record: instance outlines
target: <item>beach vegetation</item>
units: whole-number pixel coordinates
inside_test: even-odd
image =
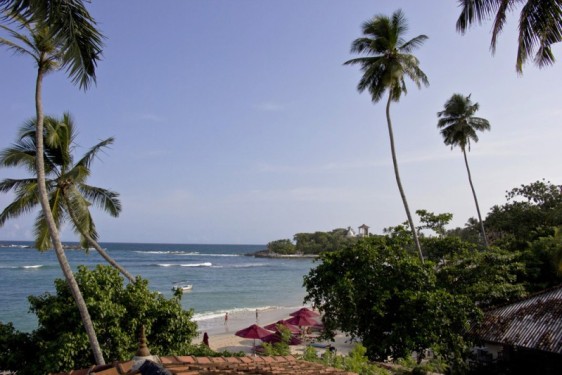
[[[444,110],[437,113],[439,119],[437,125],[444,140],[445,145],[451,146],[451,149],[456,146],[460,148],[463,154],[466,169],[479,221],[482,241],[485,247],[489,247],[483,220],[482,217],[467,158],[467,148],[469,152],[471,147],[471,142],[477,143],[479,139],[477,132],[490,130],[490,122],[484,118],[473,116],[479,109],[479,103],[472,103],[470,96],[472,95],[465,96],[461,94],[453,94],[451,98],[447,100],[444,106]]]
[[[110,264],[121,272],[129,281],[134,282],[135,278],[112,258],[107,253],[98,243],[98,234],[89,208],[94,205],[114,217],[118,216],[121,210],[121,204],[116,192],[87,184],[87,180],[91,173],[91,164],[98,155],[113,143],[114,138],[108,138],[96,144],[75,162],[73,152],[77,147],[75,140],[77,131],[70,113],[66,113],[60,118],[46,116],[44,122],[44,154],[46,184],[49,196],[49,205],[58,229],[66,222],[70,222],[80,238],[81,247],[85,249],[92,247]],[[36,175],[36,159],[37,155],[36,138],[36,123],[33,119],[26,122],[20,129],[17,140],[14,144],[0,152],[0,167],[21,167]],[[8,220],[29,212],[39,204],[37,178],[32,177],[21,179],[6,179],[0,182],[0,192],[15,191],[15,200],[0,213],[0,228]],[[52,245],[45,216],[40,211],[35,222],[35,242],[34,247],[41,251],[49,250]]]
[[[470,322],[478,320],[481,313],[468,296],[452,293],[441,285],[437,276],[434,263],[430,261],[422,264],[418,257],[403,248],[401,238],[397,241],[389,236],[373,236],[360,239],[357,244],[337,252],[321,254],[321,263],[303,278],[307,293],[304,301],[310,301],[323,312],[324,338],[333,339],[336,331],[341,331],[364,344],[369,359],[379,361],[406,356],[412,352],[423,353],[426,348],[435,348],[439,354],[451,361],[461,360],[469,346],[464,334],[470,326]]]
[[[180,292],[169,298],[149,289],[147,280],[137,277],[137,282],[125,284],[123,279],[113,267],[99,265],[94,269],[89,269],[84,266],[79,266],[76,279],[87,303],[105,358],[121,361],[128,360],[134,356],[138,348],[140,331],[143,326],[151,354],[160,356],[171,355],[187,355],[198,350],[190,344],[196,335],[197,325],[192,320],[193,311],[182,309]],[[30,311],[36,314],[38,321],[38,328],[30,333],[20,333],[12,329],[10,325],[0,325],[0,358],[8,358],[8,364],[0,363],[4,367],[22,374],[56,373],[78,368],[88,368],[94,360],[86,334],[80,327],[81,318],[73,302],[72,292],[65,281],[58,278],[55,282],[56,294],[45,293],[39,296],[29,296]],[[26,357],[33,360],[18,364],[17,359]]]
[[[555,58],[550,46],[562,41],[562,13],[560,1],[530,0],[523,1],[519,0],[508,0],[504,1],[490,0],[458,0],[461,9],[456,25],[458,32],[465,33],[468,28],[476,23],[480,24],[485,20],[493,18],[492,34],[490,47],[493,54],[496,50],[497,40],[505,25],[508,12],[515,10],[516,6],[523,4],[520,11],[518,28],[519,32],[516,62],[516,71],[522,74],[523,66],[530,58],[540,68],[554,64]]]
[[[295,246],[290,239],[282,239],[274,241],[268,243],[267,246],[267,251],[273,253],[277,254],[290,255],[295,254],[296,250]]]
[[[422,34],[407,41],[404,38],[408,28],[406,17],[401,10],[397,10],[392,16],[378,15],[363,23],[362,28],[363,36],[354,40],[350,52],[364,56],[345,61],[344,65],[360,65],[363,74],[356,89],[360,92],[367,90],[371,94],[372,102],[377,104],[383,97],[384,93],[388,91],[388,97],[386,105],[386,116],[394,171],[396,180],[416,249],[422,263],[424,259],[421,247],[401,180],[399,171],[392,125],[390,114],[390,105],[392,101],[398,102],[403,94],[407,93],[405,78],[412,80],[419,89],[423,85],[428,86],[429,82],[426,75],[419,66],[419,60],[411,52],[423,44],[428,37]]]
[[[36,122],[36,144],[37,150],[36,167],[38,194],[41,207],[60,266],[74,298],[74,302],[79,310],[83,326],[86,332],[96,364],[101,365],[106,363],[87,307],[65,254],[56,223],[50,208],[47,187],[46,189],[43,136],[44,114],[42,93],[43,81],[47,74],[63,69],[74,84],[78,84],[83,89],[87,89],[96,79],[95,71],[97,63],[101,57],[103,36],[96,27],[96,23],[85,7],[82,0],[50,0],[46,1],[8,0],[1,4],[3,15],[0,27],[10,34],[9,38],[0,38],[0,44],[19,54],[32,58],[36,64],[36,82],[34,95]],[[6,25],[16,23],[18,28],[11,28]]]
[[[366,355],[366,348],[358,342],[346,356],[340,355],[329,350],[326,350],[323,354],[319,356],[316,350],[311,346],[306,347],[303,353],[302,359],[306,361],[320,363],[324,364],[326,366],[338,368],[355,373],[363,375],[390,375],[392,372],[374,363],[372,363]]]
[[[347,245],[355,241],[355,237],[347,237],[347,230],[342,228],[337,228],[327,232],[323,232],[319,231],[311,233],[298,233],[294,235],[295,247],[297,253],[302,254],[318,254],[325,252],[335,251],[341,248],[342,246]]]

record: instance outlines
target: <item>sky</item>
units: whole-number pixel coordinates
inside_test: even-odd
[[[562,105],[562,63],[542,69],[527,63],[521,76],[515,70],[518,10],[510,14],[494,55],[489,50],[491,22],[472,27],[464,36],[456,32],[455,23],[460,11],[455,0],[416,1],[412,0],[201,0],[157,2],[146,0],[94,1],[87,6],[106,38],[102,59],[97,68],[97,84],[85,92],[73,85],[62,70],[45,77],[43,95],[45,113],[57,116],[70,111],[78,129],[77,156],[104,138],[115,137],[115,143],[93,163],[89,183],[118,192],[124,209],[117,219],[97,209],[91,210],[102,242],[199,243],[263,244],[280,239],[292,239],[294,234],[368,225],[373,234],[407,220],[393,172],[385,113],[385,100],[374,104],[367,93],[360,94],[355,88],[362,74],[357,66],[344,66],[343,62],[357,56],[350,54],[351,41],[361,36],[361,24],[374,16],[403,9],[408,21],[407,40],[423,33],[430,38],[415,52],[431,86],[420,89],[407,80],[408,93],[390,107],[400,173],[411,211],[421,209],[454,215],[450,227],[463,226],[476,212],[461,151],[444,145],[436,125],[437,113],[454,93],[468,95],[481,106],[477,116],[489,119],[492,131],[480,134],[480,141],[472,146],[468,158],[480,206],[484,216],[493,205],[505,203],[505,191],[543,178],[562,185]],[[0,49],[0,150],[12,145],[20,126],[34,115],[35,68],[31,59]],[[0,230],[0,240],[32,240],[35,212],[6,222]],[[0,179],[28,177],[24,170],[1,168]],[[14,200],[11,192],[0,194],[0,210]],[[63,241],[77,240],[69,225],[62,229]],[[555,57],[562,58],[562,47],[554,47]]]

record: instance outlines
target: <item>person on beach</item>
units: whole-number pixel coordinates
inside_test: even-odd
[[[256,315],[256,324],[258,322],[259,318],[258,310],[257,308],[255,313]]]
[[[224,321],[224,325],[227,325],[228,321],[228,312],[225,313]]]
[[[203,344],[207,346],[208,348],[209,346],[209,337],[207,333],[208,332],[204,332],[203,339]]]

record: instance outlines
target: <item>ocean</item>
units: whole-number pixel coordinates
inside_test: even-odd
[[[169,297],[173,294],[172,288],[175,282],[185,281],[193,285],[192,291],[185,293],[182,298],[182,308],[194,310],[194,319],[198,322],[200,330],[209,329],[209,325],[216,324],[226,313],[233,314],[258,310],[285,310],[302,306],[305,290],[302,285],[304,276],[315,265],[312,259],[280,259],[258,258],[243,255],[264,249],[265,245],[222,245],[123,243],[100,243],[107,253],[131,273],[149,280],[149,287]],[[36,316],[29,312],[28,296],[55,292],[54,279],[63,277],[54,251],[38,252],[30,242],[12,242],[0,241],[0,322],[12,322],[19,331],[29,332],[37,327]],[[92,268],[98,264],[107,264],[96,251],[66,250],[67,258],[75,271],[78,265],[85,265]]]

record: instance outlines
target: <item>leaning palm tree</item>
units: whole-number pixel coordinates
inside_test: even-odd
[[[379,15],[361,25],[364,36],[352,42],[351,53],[367,55],[349,60],[344,65],[360,64],[363,75],[357,87],[358,91],[362,92],[367,89],[370,93],[374,103],[380,101],[387,90],[388,96],[386,107],[386,115],[393,163],[396,180],[398,186],[409,224],[420,259],[423,263],[424,258],[417,234],[402,185],[399,172],[390,113],[390,105],[392,101],[399,101],[401,95],[406,93],[405,77],[409,78],[420,88],[422,84],[429,85],[428,80],[425,74],[419,67],[419,60],[410,53],[428,38],[424,35],[420,35],[408,41],[403,40],[408,27],[403,11],[398,10],[390,17]]]
[[[554,63],[555,59],[551,49],[551,45],[562,41],[562,0],[458,0],[461,9],[461,13],[457,21],[456,27],[459,32],[464,33],[470,25],[476,22],[480,23],[484,20],[494,16],[494,21],[492,29],[491,50],[495,52],[498,37],[502,30],[506,21],[507,12],[513,11],[516,6],[524,3],[521,9],[519,20],[518,48],[516,62],[516,72],[522,73],[523,66],[529,57],[534,54],[533,60],[540,68]]]
[[[81,316],[90,344],[96,364],[106,364],[85,302],[64,252],[55,220],[50,208],[45,178],[44,162],[43,131],[44,115],[42,97],[42,86],[44,77],[49,73],[64,68],[74,83],[79,83],[81,88],[86,89],[91,82],[95,82],[95,67],[101,53],[101,34],[95,29],[95,22],[90,16],[80,0],[51,0],[46,2],[48,8],[42,17],[35,17],[33,4],[39,9],[39,0],[4,1],[2,10],[7,11],[3,20],[18,23],[22,32],[10,28],[2,23],[0,27],[9,33],[12,39],[0,38],[0,45],[6,46],[16,53],[30,57],[36,62],[37,72],[35,90],[36,124],[36,144],[37,150],[36,165],[38,196],[55,252],[63,273]],[[12,5],[27,4],[28,12],[22,15],[16,12]],[[48,21],[52,21],[53,27]]]
[[[90,164],[98,153],[114,142],[112,137],[100,142],[90,149],[78,162],[74,163],[73,148],[74,150],[75,128],[71,116],[66,112],[61,119],[45,116],[44,127],[44,140],[46,181],[51,211],[59,229],[65,219],[69,219],[80,238],[81,246],[85,248],[92,247],[110,264],[117,269],[132,282],[137,281],[131,274],[117,263],[97,242],[98,235],[89,208],[93,204],[107,212],[112,216],[117,217],[121,210],[118,194],[112,191],[86,184],[86,180],[91,175]],[[35,174],[37,149],[35,140],[36,124],[32,119],[21,128],[18,141],[12,146],[0,152],[0,167],[24,167]],[[37,193],[37,178],[7,179],[0,183],[0,192],[14,191],[16,196],[14,202],[7,206],[0,214],[0,228],[8,219],[16,217],[33,209],[39,204]],[[45,216],[40,212],[35,223],[36,248],[43,251],[52,247]]]
[[[459,146],[463,154],[469,181],[477,211],[482,238],[485,246],[488,247],[488,242],[477,198],[472,179],[467,157],[467,147],[469,152],[471,140],[476,143],[479,139],[477,133],[479,131],[490,130],[490,124],[488,120],[473,115],[478,111],[479,107],[478,103],[472,103],[469,95],[466,97],[460,94],[455,94],[444,104],[444,110],[437,113],[439,119],[437,126],[441,131],[445,145],[451,146],[451,150],[454,146]]]

